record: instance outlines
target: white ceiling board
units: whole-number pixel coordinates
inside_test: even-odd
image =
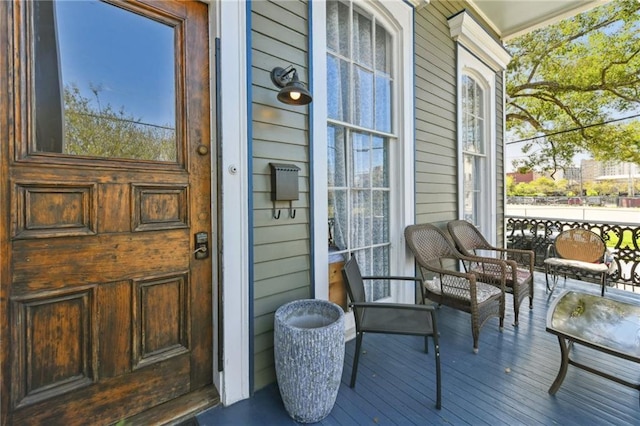
[[[600,5],[605,4],[611,0],[467,0],[474,9],[500,36],[502,40],[506,40],[541,27],[575,15]]]

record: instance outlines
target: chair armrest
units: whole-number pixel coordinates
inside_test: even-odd
[[[546,249],[545,259],[548,258],[553,257],[557,257],[557,254],[555,250],[555,246],[554,243],[551,243],[550,245],[549,243]]]
[[[366,302],[362,302],[354,303],[353,302],[349,303],[349,307],[377,308],[389,308],[398,309],[431,311],[435,311],[437,308],[436,304],[432,302],[423,305],[413,304],[388,303]]]
[[[528,266],[530,271],[533,272],[535,261],[535,252],[532,250],[522,249],[508,248],[504,248],[507,254],[512,254],[511,259],[523,266]]]
[[[362,280],[386,279],[392,281],[414,281],[416,285],[416,289],[419,289],[421,297],[422,303],[425,304],[425,297],[424,288],[422,284],[423,282],[420,277],[398,276],[362,276]]]
[[[533,277],[534,267],[534,257],[530,251],[524,249],[524,254],[527,254],[528,259],[520,258],[522,259],[517,259],[507,256],[504,258],[497,259],[503,262],[508,266],[505,272],[507,277],[514,282],[518,282],[518,270],[528,270],[529,274]],[[487,271],[484,266],[480,264],[480,260],[489,259],[496,259],[490,257],[489,258],[478,256],[472,256],[475,260],[473,263],[479,266],[473,268],[469,265],[470,271],[475,272],[479,271],[483,273],[491,273]],[[506,248],[504,253],[507,253]],[[464,268],[467,268],[466,263]]]
[[[366,280],[377,279],[399,280],[412,281],[421,281],[423,280],[419,277],[399,276],[362,276],[362,279]]]
[[[506,262],[504,261],[491,258],[475,258],[457,254],[455,255],[443,256],[439,258],[439,266],[434,263],[425,263],[417,262],[421,274],[423,278],[429,275],[438,275],[443,293],[447,287],[454,288],[457,286],[452,286],[447,282],[455,282],[455,279],[467,281],[472,300],[476,300],[477,293],[476,290],[476,275],[471,272],[461,272],[456,270],[448,269],[442,266],[442,261],[446,260],[473,262],[478,263],[484,267],[485,264],[492,264],[497,266],[493,268],[500,271],[499,281],[492,284],[499,287],[504,295],[506,288]],[[453,278],[453,281],[444,278],[448,276]]]
[[[517,264],[523,267],[527,267],[531,273],[533,272],[535,260],[535,254],[533,250],[509,248],[495,247],[494,246],[487,248],[482,248],[482,250],[493,251],[498,252],[496,259],[507,261],[513,261]],[[483,257],[478,255],[472,257]]]
[[[492,269],[484,265],[496,265],[500,270],[501,279],[499,284],[503,292],[506,290],[507,268],[507,263],[514,262],[509,265],[514,272],[515,261],[510,261],[485,257],[474,256],[472,257],[465,256],[461,256],[461,260],[478,264],[479,267],[483,269]],[[472,272],[471,275],[475,276]],[[468,279],[470,277],[465,277]]]
[[[526,255],[527,254],[532,255],[530,254],[534,254],[534,251],[532,250],[524,249],[508,248],[504,248],[505,251],[510,252]]]

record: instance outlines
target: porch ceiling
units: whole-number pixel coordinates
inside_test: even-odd
[[[519,35],[556,22],[575,15],[597,6],[605,4],[612,0],[467,0],[477,13],[487,21],[493,30],[497,32],[502,40],[506,41]]]

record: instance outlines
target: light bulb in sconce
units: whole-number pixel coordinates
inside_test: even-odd
[[[290,92],[289,95],[292,100],[296,101],[301,98],[301,93],[299,92]]]

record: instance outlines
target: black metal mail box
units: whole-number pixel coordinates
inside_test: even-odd
[[[271,177],[272,199],[274,201],[283,201],[298,200],[299,198],[298,181],[298,173],[300,168],[293,164],[277,163],[270,163],[271,169]]]

